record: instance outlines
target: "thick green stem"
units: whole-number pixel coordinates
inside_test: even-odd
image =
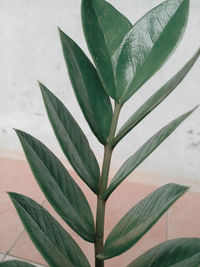
[[[104,229],[105,213],[106,201],[102,199],[101,200],[101,195],[106,191],[107,187],[109,174],[111,158],[113,149],[111,145],[111,143],[113,139],[115,134],[121,106],[119,103],[115,103],[115,107],[109,135],[107,143],[104,148],[104,157],[102,170],[100,182],[99,193],[97,197],[97,206],[96,225],[96,229],[95,250],[95,266],[98,267],[104,267],[104,261],[97,259],[96,257],[103,248],[104,242]]]

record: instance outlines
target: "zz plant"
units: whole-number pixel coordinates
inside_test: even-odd
[[[106,203],[112,193],[136,168],[143,161],[192,113],[193,109],[173,120],[154,135],[130,157],[121,166],[108,185],[108,181],[111,159],[114,148],[129,132],[167,97],[185,77],[199,56],[200,48],[193,56],[180,70],[142,105],[124,124],[117,133],[116,130],[120,111],[128,99],[136,93],[149,78],[162,66],[172,53],[182,37],[187,23],[189,7],[189,0],[168,0],[157,6],[146,14],[134,25],[110,4],[103,0],[82,0],[82,21],[85,38],[94,63],[95,67],[78,45],[63,32],[59,29],[64,56],[73,88],[80,107],[92,131],[98,140],[104,147],[103,165],[101,170],[86,137],[70,113],[60,100],[40,82],[40,86],[48,116],[61,147],[68,160],[79,176],[97,196],[96,221],[94,222],[93,216],[85,195],[59,160],[47,147],[34,137],[20,130],[16,130],[28,161],[34,175],[42,191],[55,210],[74,231],[86,241],[94,244],[95,252],[95,267],[104,267],[104,260],[120,255],[134,245],[158,220],[188,189],[184,186],[171,183],[163,186],[156,190],[139,202],[117,223],[104,242],[104,222]],[[53,267],[86,267],[90,266],[89,262],[79,246],[57,221],[40,205],[26,196],[15,193],[8,193],[30,237],[48,264]],[[182,238],[164,242],[151,249],[130,263],[127,267],[163,267],[174,266],[179,267],[186,266],[195,267],[200,266],[200,238]],[[31,266],[33,265],[16,261],[9,261],[0,264],[0,266]],[[111,97],[114,101],[113,109],[111,102]]]

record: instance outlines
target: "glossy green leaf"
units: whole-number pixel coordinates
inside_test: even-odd
[[[180,197],[187,191],[187,187],[176,184],[168,184],[161,187],[142,200],[131,209],[117,224],[113,229],[106,240],[104,248],[98,257],[100,259],[107,259],[119,255],[131,247],[152,227],[169,207]]]
[[[198,50],[194,55],[184,66],[181,70],[166,83],[155,93],[132,115],[129,119],[120,129],[117,135],[114,140],[113,144],[114,146],[132,129],[143,119],[155,108],[172,92],[183,79],[190,70],[198,58],[200,54],[200,49],[198,49]]]
[[[65,266],[74,267],[76,266],[89,267],[90,265],[87,260],[87,259],[80,248],[77,244],[58,222],[51,216],[49,212],[36,202],[28,197],[15,193],[8,193],[11,199],[31,239],[44,258],[50,266],[57,267]]]
[[[106,91],[112,98],[116,99],[116,93],[114,77],[112,63],[111,58],[122,41],[124,37],[132,27],[131,23],[120,13],[110,4],[103,0],[82,0],[82,20],[83,28],[88,47],[92,56],[98,72],[103,84]]]
[[[70,113],[60,100],[47,89],[44,85],[40,84],[40,86],[48,116],[54,130],[56,136],[64,153],[73,167],[82,179],[91,189],[94,193],[98,194],[98,189],[100,176],[100,172],[98,164],[96,159],[90,147],[87,139],[81,129],[76,122]]]
[[[91,210],[87,201],[83,193],[79,187],[56,156],[43,144],[38,140],[32,136],[22,131],[16,130],[17,134],[19,138],[30,166],[35,177],[40,187],[48,200],[58,213],[68,225],[84,239],[90,242],[94,242],[94,222]]]
[[[35,267],[35,265],[32,265],[32,264],[21,261],[15,260],[10,260],[12,261],[8,261],[2,262],[0,263],[0,267]]]
[[[160,130],[154,135],[141,147],[130,157],[125,162],[120,168],[115,175],[110,184],[106,192],[104,194],[102,198],[107,199],[112,192],[134,169],[150,155],[166,138],[179,126],[181,122],[187,118],[196,108],[195,108],[184,114],[172,121]]]
[[[149,12],[136,23],[123,40],[122,44],[120,45],[112,59],[114,68],[114,73],[116,85],[117,96],[123,103],[127,100],[152,76],[164,63],[173,51],[181,38],[185,29],[187,21],[189,8],[189,0],[167,0],[156,7]]]
[[[170,240],[162,243],[143,254],[127,266],[128,267],[170,267],[198,267],[200,266],[200,238],[180,238],[178,239]]]
[[[102,85],[96,70],[93,65],[78,45],[63,32],[60,29],[60,36],[62,44],[65,60],[68,68],[68,72],[73,86],[76,97],[84,115],[91,129],[95,135],[102,144],[105,144],[109,134],[112,117],[112,108],[110,100]]]

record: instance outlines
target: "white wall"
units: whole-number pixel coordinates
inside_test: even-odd
[[[84,130],[90,141],[92,147],[100,159],[102,155],[102,147],[96,141],[86,123],[77,105],[67,73],[61,49],[57,28],[57,25],[70,36],[88,53],[81,28],[80,11],[81,0],[0,0],[0,106],[0,151],[21,151],[20,145],[12,128],[18,128],[26,131],[38,138],[55,151],[59,156],[63,156],[51,129],[43,105],[37,81],[38,78],[65,103]],[[194,180],[200,180],[200,108],[177,129],[139,168],[146,171],[170,176],[188,178]],[[118,166],[154,133],[172,119],[200,103],[200,83],[199,62],[197,62],[193,69],[178,88],[147,118],[131,133],[126,137],[116,150],[113,161],[114,165]],[[186,32],[182,41],[175,53],[166,64],[125,106],[120,118],[120,124],[132,114],[137,107],[142,103],[178,70],[193,54],[200,44],[200,0],[191,0],[190,18]],[[156,0],[112,0],[111,2],[134,23],[143,14],[162,1]]]

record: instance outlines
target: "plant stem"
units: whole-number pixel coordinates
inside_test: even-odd
[[[96,254],[97,256],[103,248],[104,242],[104,229],[105,213],[106,201],[102,199],[101,200],[101,195],[106,191],[107,187],[108,180],[110,167],[111,158],[113,150],[111,143],[115,135],[118,120],[120,111],[122,106],[121,104],[115,102],[115,106],[109,135],[108,140],[104,148],[104,155],[102,171],[101,176],[99,189],[99,193],[97,197],[97,206],[96,225],[96,229],[95,250],[95,266],[98,267],[104,267],[104,261],[100,260],[96,258]]]

